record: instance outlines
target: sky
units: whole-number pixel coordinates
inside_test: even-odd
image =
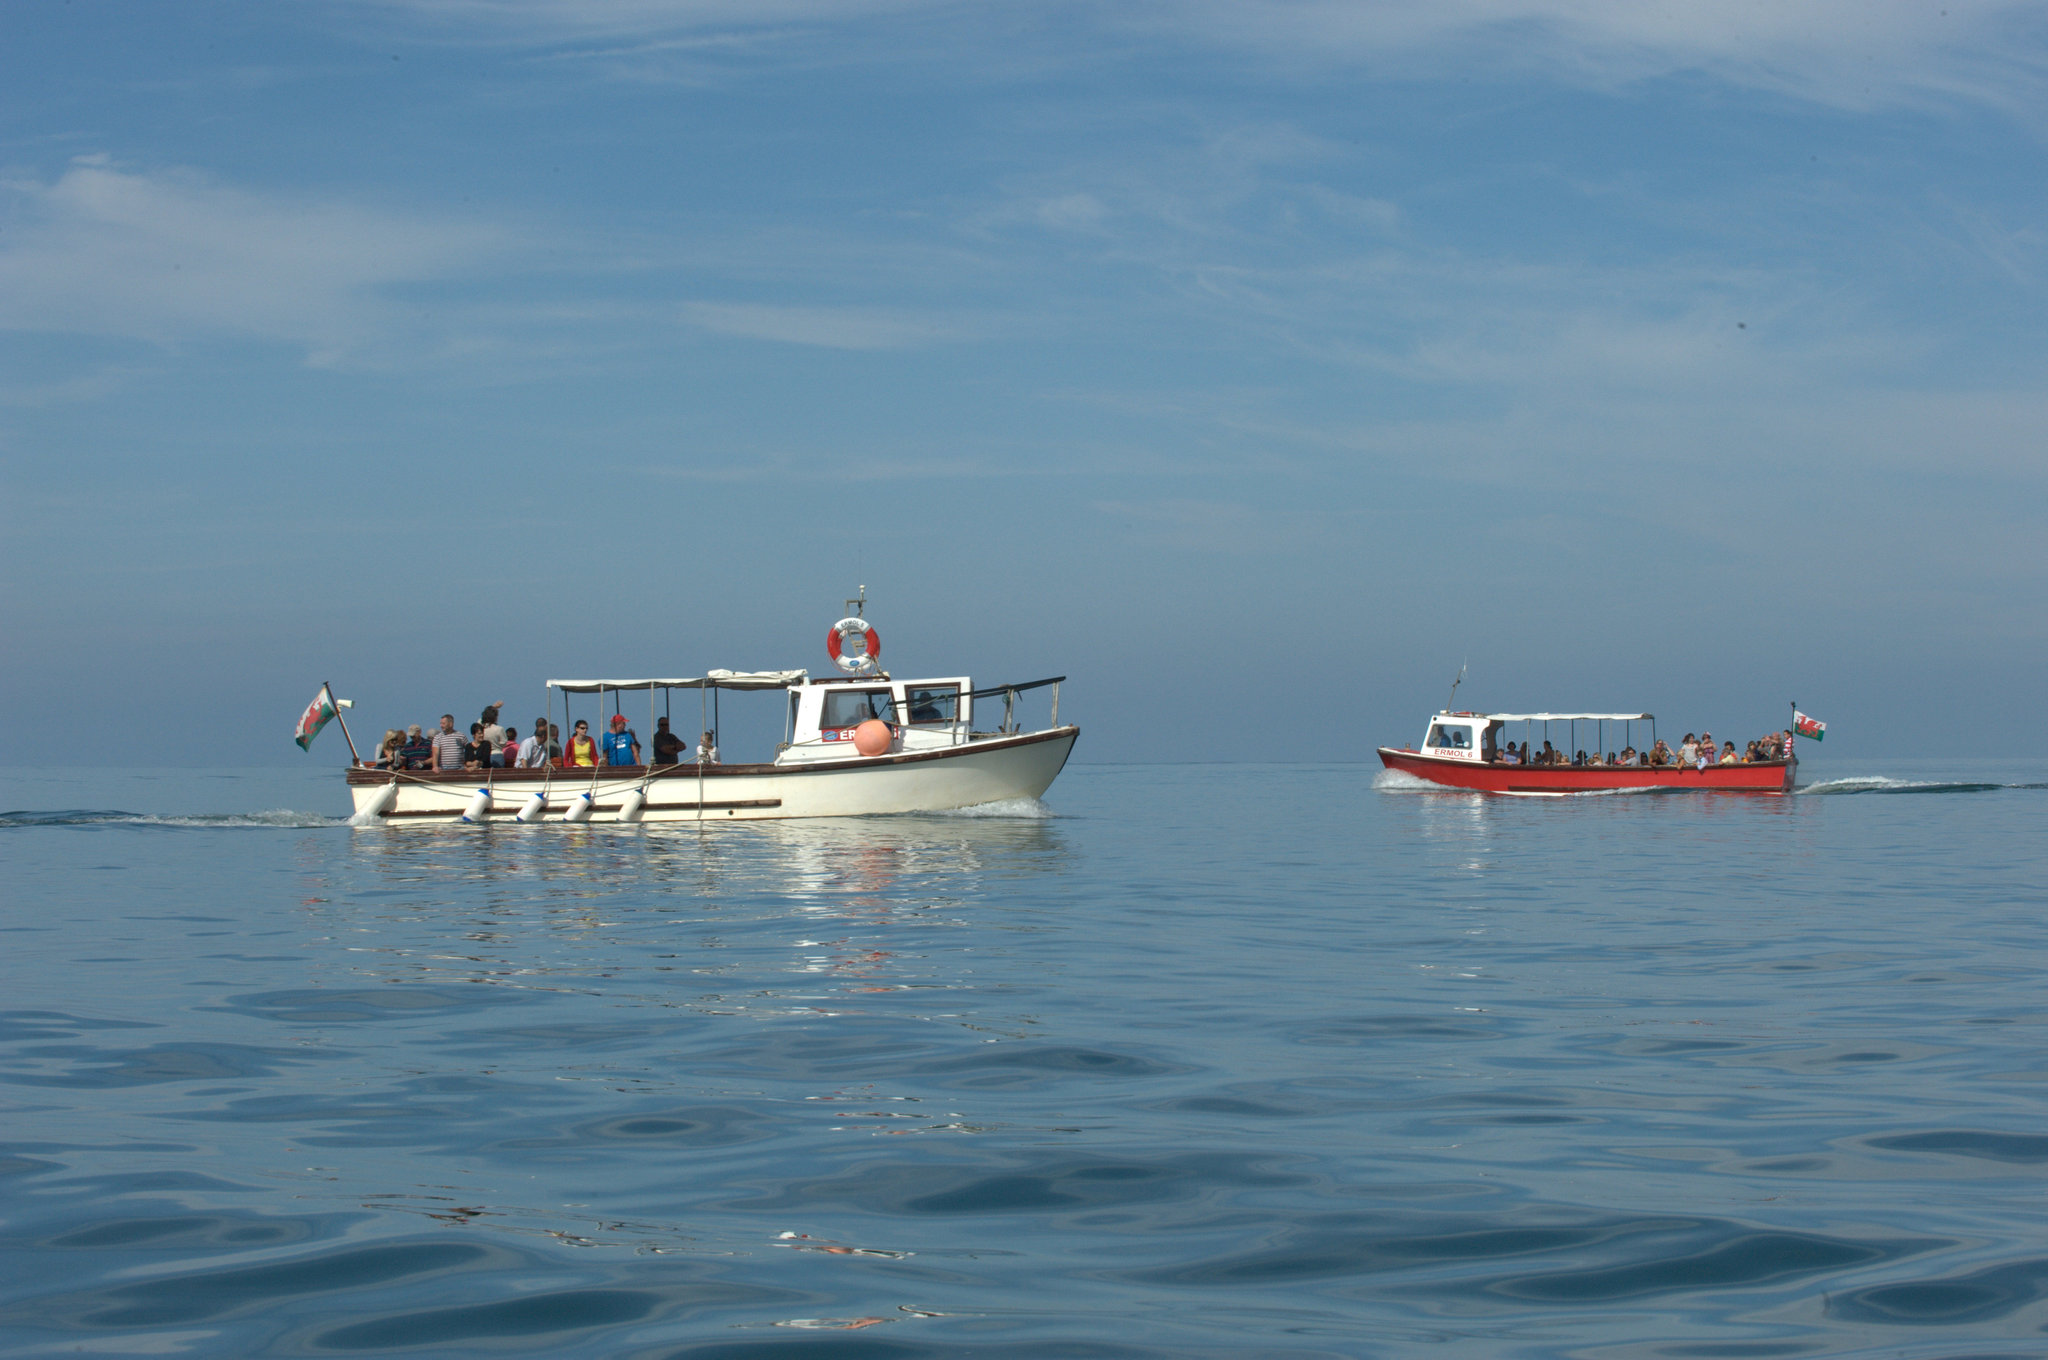
[[[301,754],[292,725],[323,680],[351,699],[359,735],[504,698],[537,710],[546,678],[828,666],[824,633],[862,584],[893,672],[1016,681],[1060,674],[1082,761],[1371,760],[1374,746],[1414,742],[1462,664],[1461,708],[1653,710],[1667,726],[1756,736],[1799,706],[1830,723],[1827,754],[2002,754],[1958,715],[2039,709],[2048,650],[2048,9],[2012,2],[1578,0],[1017,0],[301,0],[292,4],[10,1],[0,12],[0,742],[0,760],[243,766],[337,761],[334,736]]]

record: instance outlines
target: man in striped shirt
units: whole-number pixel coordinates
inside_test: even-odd
[[[461,771],[464,766],[463,739],[455,732],[453,715],[445,714],[440,717],[439,730],[432,739],[433,768],[444,771]]]

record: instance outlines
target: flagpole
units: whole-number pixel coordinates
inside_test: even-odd
[[[336,718],[351,752],[352,762],[357,765],[361,764],[359,754],[353,744],[352,737],[349,733],[340,703],[333,697],[330,683],[323,681],[323,691],[334,705]]]

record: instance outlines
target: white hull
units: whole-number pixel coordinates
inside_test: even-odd
[[[394,776],[380,771],[352,770],[349,787],[360,821],[400,823],[460,821],[480,787],[492,788],[488,820],[509,822],[536,793],[545,793],[544,821],[559,821],[585,793],[593,794],[592,822],[617,822],[629,791],[644,787],[646,800],[639,819],[646,823],[856,816],[950,810],[1011,799],[1040,797],[1063,768],[1079,732],[1070,725],[1042,732],[974,741],[929,752],[783,765],[699,767],[689,765],[597,774],[570,770],[469,772],[461,774],[399,774],[395,799],[380,809]]]

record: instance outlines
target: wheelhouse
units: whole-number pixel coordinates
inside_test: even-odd
[[[844,757],[851,752],[856,731],[862,723],[878,719],[891,729],[891,751],[912,751],[957,745],[970,738],[974,701],[972,682],[967,676],[901,681],[883,674],[816,681],[796,686],[790,693],[789,740],[777,760],[794,761]]]
[[[787,739],[777,763],[843,758],[852,754],[855,733],[862,723],[879,719],[891,731],[891,752],[918,752],[966,744],[977,739],[1014,734],[1020,729],[1016,719],[1016,700],[1023,692],[1051,687],[1051,726],[1058,727],[1058,689],[1064,677],[976,690],[968,676],[899,680],[884,673],[804,682],[791,688]],[[1000,698],[1001,715],[988,730],[976,730],[977,701],[988,704]]]
[[[1491,760],[1494,756],[1493,740],[1499,726],[1483,715],[1466,712],[1441,712],[1432,718],[1420,749],[1423,753],[1444,758],[1467,760]]]

